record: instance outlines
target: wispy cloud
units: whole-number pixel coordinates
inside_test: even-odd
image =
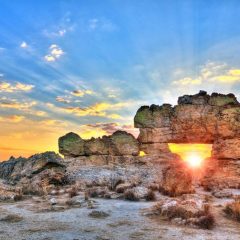
[[[57,96],[56,99],[57,102],[65,103],[66,104],[71,103],[71,100],[66,98],[66,97]]]
[[[65,122],[59,120],[53,119],[47,119],[40,121],[40,123],[46,125],[51,126],[55,125],[53,126],[65,126],[69,125]]]
[[[71,96],[72,95],[79,97],[83,97],[85,95],[91,95],[95,93],[91,90],[75,90],[71,92]]]
[[[11,83],[2,81],[1,83],[0,81],[0,92],[6,92],[10,93],[15,92],[26,91],[24,92],[32,90],[34,87],[34,85],[30,85],[17,82],[18,83],[12,84]]]
[[[240,82],[240,69],[236,68],[233,68],[224,63],[222,63],[208,62],[208,63],[202,66],[200,70],[199,75],[194,78],[195,77],[185,77],[181,79],[173,81],[173,85],[183,85],[181,86],[190,85],[199,85],[209,83],[231,84],[233,84],[237,82]]]
[[[1,122],[8,121],[16,123],[17,122],[21,122],[25,117],[21,115],[10,115],[6,116],[0,116],[0,120]]]
[[[90,31],[100,30],[102,31],[111,32],[116,30],[117,28],[115,24],[111,21],[107,19],[91,18],[93,19],[89,19],[88,23],[88,27]]]
[[[49,48],[49,53],[46,55],[45,55],[44,59],[48,62],[53,62],[60,58],[64,53],[64,52],[58,45],[54,44],[52,44]]]
[[[15,99],[9,99],[4,97],[0,99],[0,108],[6,108],[15,109],[24,110],[29,109],[33,106],[37,104],[36,103],[35,101],[27,102],[22,102],[18,101]]]
[[[109,111],[113,110],[117,110],[127,106],[127,103],[120,102],[118,103],[112,103],[100,102],[102,103],[97,103],[88,107],[84,108],[80,107],[68,107],[62,108],[67,112],[72,113],[76,115],[77,116],[97,116],[111,118],[115,119],[120,118],[120,115],[112,113],[109,113]]]

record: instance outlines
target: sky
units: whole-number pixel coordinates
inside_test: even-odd
[[[213,0],[105,0],[53,0],[49,1],[21,0],[0,0],[0,160],[5,160],[12,156],[27,156],[48,150],[57,151],[57,141],[59,137],[71,131],[78,133],[83,139],[110,134],[120,128],[137,135],[139,130],[133,128],[133,118],[138,108],[143,105],[170,103],[176,105],[178,96],[197,93],[201,89],[209,92],[234,93],[239,99],[240,81],[240,1],[228,0],[217,1]]]

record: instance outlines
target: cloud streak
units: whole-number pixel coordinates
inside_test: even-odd
[[[1,81],[3,82],[0,82],[0,92],[6,92],[10,93],[15,92],[26,92],[31,91],[34,87],[34,85],[30,85],[17,82],[18,83],[12,84],[10,83],[5,81]]]

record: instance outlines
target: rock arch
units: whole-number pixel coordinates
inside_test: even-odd
[[[204,143],[213,144],[212,157],[219,159],[233,159],[240,160],[240,104],[232,93],[227,95],[215,93],[208,95],[206,91],[201,91],[197,94],[193,95],[185,95],[178,98],[178,104],[173,107],[169,104],[145,106],[141,107],[137,112],[134,118],[134,126],[140,129],[140,134],[138,138],[142,150],[150,154],[154,154],[158,152],[169,151],[167,143]]]

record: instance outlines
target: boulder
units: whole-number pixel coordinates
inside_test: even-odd
[[[87,140],[85,141],[84,150],[86,156],[97,155],[108,155],[109,153],[109,145],[107,141],[105,141],[106,136],[101,139],[102,138],[92,138],[89,140]]]
[[[117,156],[130,155],[137,156],[139,153],[139,144],[137,140],[135,139],[133,135],[124,131],[116,131],[109,137],[110,139],[109,154],[112,155]]]
[[[84,148],[84,140],[78,135],[72,132],[71,132],[59,138],[58,143],[59,147],[59,151],[62,155],[67,156],[73,157],[77,156],[81,156],[85,155]]]

